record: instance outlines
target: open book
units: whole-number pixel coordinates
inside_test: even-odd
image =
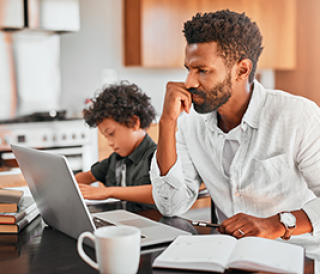
[[[267,239],[254,237],[246,237],[239,240],[231,236],[225,235],[198,235],[196,236],[178,236],[155,260],[152,267],[161,268],[166,268],[211,271],[223,273],[226,269],[230,268],[254,271],[262,271],[278,273],[289,273],[302,274],[304,266],[304,252],[303,248],[299,246]]]

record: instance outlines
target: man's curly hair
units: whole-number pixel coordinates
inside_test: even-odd
[[[123,80],[119,85],[110,85],[104,88],[102,92],[95,98],[90,99],[93,102],[89,109],[85,109],[83,112],[85,121],[90,127],[95,127],[106,118],[111,118],[121,124],[125,123],[127,127],[134,127],[134,124],[131,119],[134,115],[140,118],[140,128],[145,129],[149,127],[151,123],[155,118],[156,115],[154,107],[150,104],[150,98],[136,85]]]
[[[262,37],[259,29],[256,23],[251,21],[244,13],[241,14],[227,10],[216,11],[215,13],[206,13],[202,14],[198,13],[189,21],[185,22],[183,31],[188,44],[212,42],[217,42],[218,48],[218,54],[225,60],[226,66],[230,68],[234,63],[248,58],[252,63],[252,69],[249,76],[249,84],[253,81],[258,60],[263,49],[262,45]]]

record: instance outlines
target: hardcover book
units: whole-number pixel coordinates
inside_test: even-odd
[[[198,235],[196,236],[179,236],[154,260],[153,267],[158,268],[181,269],[217,272],[223,273],[227,269],[239,269],[249,271],[262,271],[276,273],[287,273],[302,274],[304,266],[304,252],[303,247],[299,246],[258,237],[246,237],[239,240],[229,235]]]
[[[24,192],[19,190],[5,189],[0,189],[0,212],[17,212],[19,206],[23,200],[23,196]]]
[[[39,208],[36,208],[28,214],[22,219],[15,224],[0,224],[0,233],[18,233],[35,219],[40,213],[38,209]]]
[[[22,219],[28,214],[36,208],[36,204],[32,197],[30,196],[26,196],[21,203],[17,212],[13,213],[0,213],[0,224],[14,224],[21,220]]]

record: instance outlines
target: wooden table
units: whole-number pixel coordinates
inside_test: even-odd
[[[76,240],[68,236],[45,225],[40,216],[18,235],[0,235],[0,274],[21,274],[30,273],[34,274],[57,273],[79,274],[84,273],[89,274],[98,272],[85,263],[78,255],[76,244]],[[128,211],[135,212],[151,219],[165,223],[196,234],[205,234],[218,233],[214,230],[206,227],[193,227],[190,222],[183,219],[177,218],[165,218],[155,209],[149,205],[126,202],[126,208]],[[199,272],[164,270],[152,269],[151,265],[153,261],[162,251],[167,245],[167,244],[142,249],[138,273],[144,274],[149,273],[159,274],[182,273],[197,273]],[[99,206],[93,206],[89,207],[91,212],[98,212],[122,208],[122,202]],[[305,259],[305,273],[314,273],[313,260]],[[85,250],[89,256],[95,260],[94,249],[84,246]],[[249,273],[234,270],[227,273]]]

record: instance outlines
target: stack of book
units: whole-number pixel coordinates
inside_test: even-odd
[[[11,234],[5,233],[0,233],[0,261],[18,258],[20,255],[23,245],[31,240],[34,236],[40,234],[38,233],[42,231],[43,227],[42,219],[39,214],[39,216],[34,219],[29,225],[25,227],[21,233],[9,233]]]
[[[21,249],[24,243],[28,242],[43,229],[42,220],[42,219],[39,214],[39,216],[34,219],[30,224],[23,229],[22,233],[0,233],[0,261],[17,258],[20,256]]]
[[[39,211],[37,207],[35,202],[31,196],[23,196],[24,192],[19,190],[5,189],[0,189],[0,233],[18,233],[34,220],[39,214]]]

